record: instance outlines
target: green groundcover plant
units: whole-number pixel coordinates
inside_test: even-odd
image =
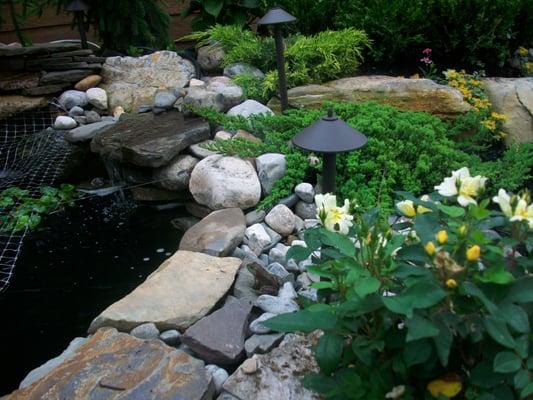
[[[29,190],[16,187],[11,187],[5,190],[0,193],[0,211],[3,215],[0,218],[0,231],[21,231],[27,228],[32,229],[39,225],[43,216],[59,209],[67,205],[72,206],[74,202],[79,196],[73,185],[63,184],[59,188],[55,188],[46,186],[39,189],[41,195],[38,197],[32,196]]]
[[[403,200],[396,204],[403,219],[383,220],[377,208],[361,214],[354,203],[346,200],[343,207],[338,207],[335,195],[317,195],[316,200],[321,226],[304,231],[305,246],[293,246],[287,255],[288,259],[303,260],[311,258],[314,263],[306,270],[321,279],[313,285],[318,291],[318,301],[295,313],[280,315],[263,323],[275,331],[300,332],[324,331],[313,351],[320,370],[303,378],[305,386],[324,395],[326,399],[443,399],[454,398],[492,400],[528,398],[533,392],[533,361],[530,322],[533,298],[533,279],[530,275],[533,265],[533,204],[527,191],[514,195],[501,188],[492,200],[484,195],[488,178],[471,175],[467,168],[460,168],[434,189],[438,192],[419,198],[408,192],[397,193]]]
[[[195,110],[199,114],[206,118],[215,126],[220,126],[230,130],[244,129],[261,138],[263,143],[254,143],[241,139],[217,141],[209,148],[228,154],[246,157],[255,157],[268,152],[284,153],[287,159],[287,174],[276,183],[271,194],[261,201],[260,207],[273,206],[280,198],[290,195],[295,185],[306,179],[314,183],[320,176],[321,164],[314,166],[309,165],[308,156],[290,144],[291,139],[303,129],[322,117],[328,107],[332,107],[337,115],[369,138],[367,145],[359,150],[337,156],[337,175],[338,195],[354,200],[365,210],[379,205],[383,210],[392,209],[395,190],[406,190],[418,195],[432,190],[433,185],[445,176],[450,168],[458,168],[462,165],[467,165],[476,173],[482,173],[490,178],[487,190],[493,194],[500,187],[516,190],[525,186],[530,179],[533,166],[533,144],[510,147],[501,158],[490,161],[482,161],[479,156],[461,151],[456,143],[449,138],[452,125],[426,113],[401,111],[393,107],[371,102],[358,104],[354,103],[328,103],[320,110],[289,110],[285,115],[267,116],[261,115],[248,118],[232,117],[207,109]]]

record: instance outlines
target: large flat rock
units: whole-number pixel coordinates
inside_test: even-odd
[[[123,331],[129,331],[135,327],[144,323],[153,322],[160,331],[173,329],[184,330],[201,318],[205,316],[226,293],[232,285],[238,270],[241,264],[241,260],[233,257],[220,258],[198,253],[180,250],[168,259],[138,287],[125,297],[107,308],[92,322],[89,328],[89,332],[94,332],[99,328],[105,326],[111,326]]]
[[[169,399],[210,400],[215,392],[211,377],[205,372],[203,361],[194,358],[186,353],[168,346],[158,340],[141,340],[127,334],[119,333],[113,329],[101,329],[77,348],[72,355],[29,386],[18,390],[7,396],[8,400],[51,400],[64,399],[75,400],[126,399]]]
[[[533,78],[488,78],[484,80],[484,87],[492,104],[493,110],[506,116],[507,120],[503,124],[503,131],[507,133],[506,143],[511,144],[515,142],[522,143],[526,143],[533,142]]]
[[[470,105],[464,101],[462,95],[457,89],[444,85],[440,85],[429,79],[409,79],[401,77],[379,76],[369,76],[350,77],[332,81],[319,85],[314,84],[292,88],[288,91],[289,101],[292,106],[311,108],[319,108],[327,101],[346,102],[361,102],[373,100],[383,104],[391,105],[406,111],[422,111],[446,118],[452,118],[470,110]],[[274,110],[279,110],[279,102],[272,101],[267,105]]]
[[[215,256],[225,256],[231,253],[243,240],[246,227],[244,214],[240,208],[231,208],[213,212],[189,229],[184,235],[180,243],[180,249],[185,250],[201,252]]]
[[[167,164],[184,149],[191,145],[208,139],[210,135],[209,123],[202,119],[185,119],[180,112],[169,112],[161,115],[154,115],[153,113],[133,114],[121,119],[111,128],[97,134],[91,142],[91,150],[113,160],[130,163],[139,166],[156,168]]]
[[[42,96],[36,97],[32,97],[16,95],[6,95],[4,96],[0,96],[0,119],[4,118],[26,111],[37,108],[47,106],[47,98]]]

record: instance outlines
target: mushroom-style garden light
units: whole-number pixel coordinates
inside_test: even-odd
[[[327,115],[302,131],[293,138],[293,144],[304,150],[314,152],[323,153],[322,191],[325,193],[335,193],[336,187],[336,153],[347,152],[363,147],[367,142],[367,137],[350,126],[335,115],[330,107]]]
[[[296,21],[296,17],[288,13],[281,8],[276,6],[270,9],[257,23],[261,25],[273,25],[276,49],[276,57],[279,83],[279,87],[281,106],[281,110],[284,111],[288,108],[288,102],[287,87],[285,71],[285,63],[283,37],[281,24]]]
[[[74,13],[74,17],[77,24],[80,36],[81,45],[83,49],[88,49],[88,45],[86,36],[84,18],[84,14],[89,8],[86,2],[82,0],[75,0],[66,5],[64,10]]]

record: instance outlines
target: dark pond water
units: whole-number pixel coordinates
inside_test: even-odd
[[[175,217],[185,215],[182,209],[160,211],[147,207],[136,206],[129,202],[122,202],[112,195],[107,197],[80,201],[76,207],[48,217],[40,228],[26,237],[11,285],[6,291],[0,294],[0,359],[3,367],[0,379],[0,396],[14,390],[29,371],[61,353],[75,336],[86,336],[86,330],[91,320],[106,307],[126,294],[143,281],[145,277],[159,266],[164,259],[177,250],[181,234],[169,223]]]

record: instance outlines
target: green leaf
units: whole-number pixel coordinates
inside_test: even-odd
[[[504,302],[521,303],[526,303],[533,302],[533,277],[522,277],[524,278],[517,279],[512,285],[505,299],[504,298]]]
[[[520,396],[521,398],[525,398],[533,394],[533,383],[530,383],[521,391]]]
[[[302,261],[307,259],[313,252],[312,250],[306,247],[295,245],[296,246],[291,246],[286,255],[286,260],[294,259],[296,261]]]
[[[418,245],[411,245],[403,247],[397,252],[395,259],[398,261],[417,262],[426,263],[430,261],[429,257],[421,245],[417,244]]]
[[[242,0],[241,4],[239,4],[243,7],[252,9],[255,8],[259,7],[258,1],[256,0]]]
[[[304,231],[304,239],[307,248],[315,250],[319,248],[321,246],[320,235],[320,230],[315,228],[314,228]]]
[[[499,318],[491,316],[489,316],[484,319],[484,324],[487,331],[490,336],[498,343],[505,347],[513,349],[515,345],[514,339],[509,332],[506,325],[505,321]]]
[[[361,336],[356,336],[353,340],[352,345],[352,349],[357,358],[366,365],[369,366],[372,364],[373,356],[374,351],[382,352],[385,344],[383,341],[369,340]]]
[[[391,311],[405,315],[410,318],[412,317],[414,309],[422,309],[431,307],[441,301],[446,295],[445,291],[441,287],[429,282],[417,282],[398,295],[383,298],[384,305]]]
[[[529,372],[526,370],[521,369],[514,376],[513,381],[515,388],[519,390],[524,388],[530,381]]]
[[[337,288],[337,286],[335,282],[332,282],[323,281],[319,282],[315,282],[311,284],[311,287],[317,289],[330,289]]]
[[[308,333],[320,328],[325,331],[334,329],[337,322],[337,317],[330,312],[324,311],[315,311],[304,310],[293,313],[282,314],[261,323],[262,325],[279,332],[301,332]]]
[[[216,18],[217,18],[221,11],[224,4],[224,0],[206,0],[204,4],[204,7],[205,11]]]
[[[481,301],[485,307],[491,314],[495,314],[498,310],[497,306],[487,298],[485,294],[476,285],[471,282],[466,281],[461,284],[459,290],[461,294],[475,297]]]
[[[364,277],[366,278],[361,278],[355,282],[354,286],[354,290],[356,294],[363,298],[369,294],[377,292],[381,286],[381,282],[377,279],[373,277]]]
[[[440,227],[437,213],[426,213],[422,214],[418,214],[415,218],[414,228],[417,234],[423,243],[427,243],[429,241],[435,241],[435,234],[439,231],[441,227]]]
[[[495,372],[504,373],[508,373],[515,372],[519,370],[521,366],[521,361],[519,357],[514,353],[508,351],[504,351],[496,354],[493,363],[493,368]]]
[[[520,333],[530,333],[530,325],[528,315],[526,311],[521,307],[511,303],[505,303],[499,306],[500,311],[498,315],[500,315],[504,318],[508,325],[516,331]]]
[[[449,327],[445,324],[441,318],[434,317],[434,323],[438,326],[439,330],[439,334],[433,338],[439,359],[442,365],[445,367],[448,365],[450,350],[453,343],[453,335]]]
[[[382,297],[376,294],[372,294],[362,298],[356,295],[354,295],[346,301],[338,306],[337,309],[340,313],[349,313],[350,316],[357,317],[369,313],[373,312],[377,310],[383,306]]]
[[[432,348],[430,342],[424,339],[422,340],[415,341],[406,344],[403,353],[403,358],[408,368],[409,367],[419,364],[423,363],[428,360],[431,355]]]
[[[302,384],[308,389],[315,391],[322,394],[326,394],[330,392],[335,389],[339,384],[333,379],[317,373],[311,373],[306,375],[302,380]]]
[[[492,363],[486,362],[481,362],[474,367],[471,374],[471,384],[484,388],[491,388],[500,384],[502,378],[501,374],[494,372]]]
[[[342,337],[326,331],[320,338],[315,352],[315,356],[322,373],[329,375],[335,371],[341,359],[343,348],[343,343],[344,341]]]
[[[519,356],[524,359],[528,357],[529,353],[529,347],[530,341],[528,335],[529,334],[525,334],[515,338],[515,347],[514,349]]]
[[[344,256],[353,257],[355,254],[355,246],[353,242],[347,236],[334,232],[329,231],[325,229],[321,229],[320,232],[322,242],[325,244],[333,247],[340,251]]]
[[[406,342],[410,342],[421,339],[425,338],[434,337],[439,334],[439,328],[435,324],[428,320],[418,315],[414,315],[414,316],[406,321],[408,330]]]
[[[457,218],[462,216],[466,214],[464,208],[455,206],[448,206],[440,204],[439,203],[438,208],[440,210],[446,214],[454,218]]]
[[[493,283],[503,285],[509,284],[511,282],[515,280],[512,274],[506,270],[504,266],[496,266],[486,269],[483,273],[478,279],[482,282],[487,283]]]

